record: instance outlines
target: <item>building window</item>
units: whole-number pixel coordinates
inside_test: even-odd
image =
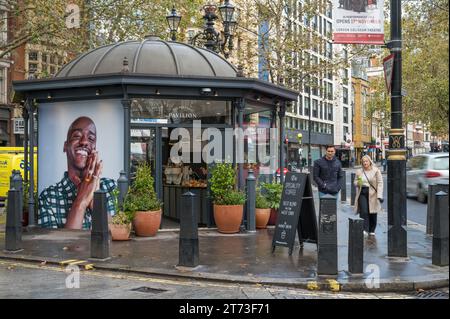
[[[319,82],[318,78],[315,78],[315,76],[312,80],[312,94],[318,96],[319,94]]]
[[[329,121],[333,121],[333,104],[329,103],[328,104],[328,119]]]
[[[332,59],[332,55],[333,49],[332,43],[327,41],[326,48],[326,54],[325,54],[327,58]]]
[[[332,6],[331,2],[328,2],[326,6],[326,16],[331,19],[332,19]]]
[[[305,103],[305,107],[304,111],[305,115],[309,116],[310,112],[310,100],[309,98],[305,98],[304,103],[305,101],[304,105]]]
[[[327,83],[327,99],[329,100],[333,100],[333,84],[331,83]]]
[[[348,118],[348,109],[349,108],[345,107],[343,109],[343,121],[346,125],[347,124],[349,123]]]
[[[303,98],[300,94],[298,104],[298,113],[299,115],[303,115]]]
[[[316,118],[318,118],[318,101],[314,99],[313,98],[312,105],[312,116]]]
[[[343,102],[344,104],[348,104],[348,89],[344,87],[343,88]]]
[[[323,103],[321,100],[320,105],[320,119],[323,119],[323,113],[324,115],[323,110]]]
[[[38,61],[38,52],[34,51],[30,51],[28,54],[28,59],[31,61]]]
[[[38,66],[38,64],[36,63],[29,63],[28,66],[28,70],[29,74],[33,74],[37,72]]]

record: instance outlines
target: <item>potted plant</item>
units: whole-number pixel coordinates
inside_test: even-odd
[[[115,207],[116,214],[112,217],[109,224],[109,228],[111,233],[112,240],[122,241],[123,240],[128,240],[130,235],[132,223],[133,215],[131,212],[126,212],[120,209],[118,203],[118,191],[119,190],[115,189],[112,194],[113,194],[113,198]]]
[[[214,166],[211,174],[210,185],[214,206],[214,218],[219,232],[224,233],[235,233],[239,232],[243,216],[243,206],[246,199],[244,193],[235,189],[236,173],[231,163],[219,163]]]
[[[265,196],[262,195],[258,189],[256,196],[256,205],[255,214],[256,224],[256,228],[266,228],[268,222],[270,217],[271,209],[268,201]]]
[[[161,208],[162,204],[157,197],[154,188],[154,181],[151,172],[151,167],[145,163],[138,166],[136,173],[136,177],[126,196],[125,197],[123,207],[125,212],[131,213],[133,216],[133,227],[137,236],[155,236],[161,224]]]
[[[269,203],[269,207],[271,208],[270,219],[269,217],[268,225],[275,225],[278,213],[279,206],[281,201],[283,186],[282,184],[278,183],[263,183],[262,186],[263,191],[264,190],[266,198]]]

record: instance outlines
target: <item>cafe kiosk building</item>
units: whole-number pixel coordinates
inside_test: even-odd
[[[164,204],[164,216],[177,218],[179,213],[179,197],[185,189],[171,185],[163,185],[163,165],[167,165],[168,131],[178,127],[192,129],[193,120],[201,120],[201,128],[214,127],[220,130],[245,126],[244,119],[250,114],[258,113],[265,116],[268,127],[275,127],[279,124],[279,145],[283,145],[285,111],[289,104],[297,100],[298,93],[281,86],[257,79],[243,77],[235,67],[214,52],[182,43],[164,41],[156,37],[149,37],[141,41],[126,41],[99,47],[82,54],[64,66],[55,77],[47,79],[33,79],[14,82],[15,99],[24,103],[26,163],[30,162],[30,176],[33,176],[33,151],[38,139],[38,183],[48,175],[45,167],[54,164],[44,160],[47,141],[40,134],[51,123],[58,123],[62,108],[73,109],[88,104],[92,108],[107,104],[119,111],[119,124],[108,127],[112,135],[122,137],[108,142],[118,144],[120,156],[115,156],[119,170],[111,177],[118,178],[120,170],[124,170],[129,178],[134,164],[143,154],[134,154],[135,144],[146,143],[146,160],[151,162],[154,174],[156,192]],[[193,189],[198,201],[199,223],[213,225],[211,209],[207,207],[206,189]],[[238,166],[238,188],[244,189],[246,170],[241,162]],[[35,225],[37,212],[33,210],[34,198],[29,196],[29,225]],[[285,165],[285,147],[279,147],[277,156],[281,173]],[[27,129],[36,125],[38,119],[37,134],[30,134]],[[30,191],[37,188],[30,179]],[[103,116],[107,116],[108,108],[102,108]],[[272,178],[274,172],[272,168],[266,171]],[[235,143],[246,143],[244,139],[238,139]],[[50,107],[53,112],[43,111]],[[58,153],[63,150],[58,145]],[[108,160],[103,153],[104,162]]]

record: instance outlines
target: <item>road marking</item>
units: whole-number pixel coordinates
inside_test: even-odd
[[[69,260],[62,261],[61,260],[60,265],[64,266],[62,265],[70,264],[71,262],[75,262],[78,260],[76,259],[71,259]]]

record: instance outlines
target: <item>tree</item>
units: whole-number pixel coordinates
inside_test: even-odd
[[[155,35],[163,38],[168,38],[168,30],[165,17],[173,6],[173,1],[165,0],[70,0],[1,0],[0,5],[0,10],[8,12],[6,20],[1,21],[3,29],[7,23],[10,30],[10,35],[6,41],[0,42],[0,59],[25,43],[36,43],[57,46],[59,49],[77,54],[93,47],[131,39],[142,39],[147,35]],[[187,25],[200,24],[201,0],[181,0],[176,2],[183,17],[180,26],[179,38],[183,40]],[[79,21],[79,27],[68,29],[69,21],[73,18]],[[70,12],[70,4],[79,6]]]
[[[449,78],[449,26],[448,22],[449,8],[448,0],[431,0],[413,4],[407,3],[404,9],[405,13],[403,24],[404,31],[403,80],[403,85],[407,91],[407,95],[404,100],[404,107],[408,112],[411,121],[426,123],[433,134],[448,134],[449,98],[448,82]]]

